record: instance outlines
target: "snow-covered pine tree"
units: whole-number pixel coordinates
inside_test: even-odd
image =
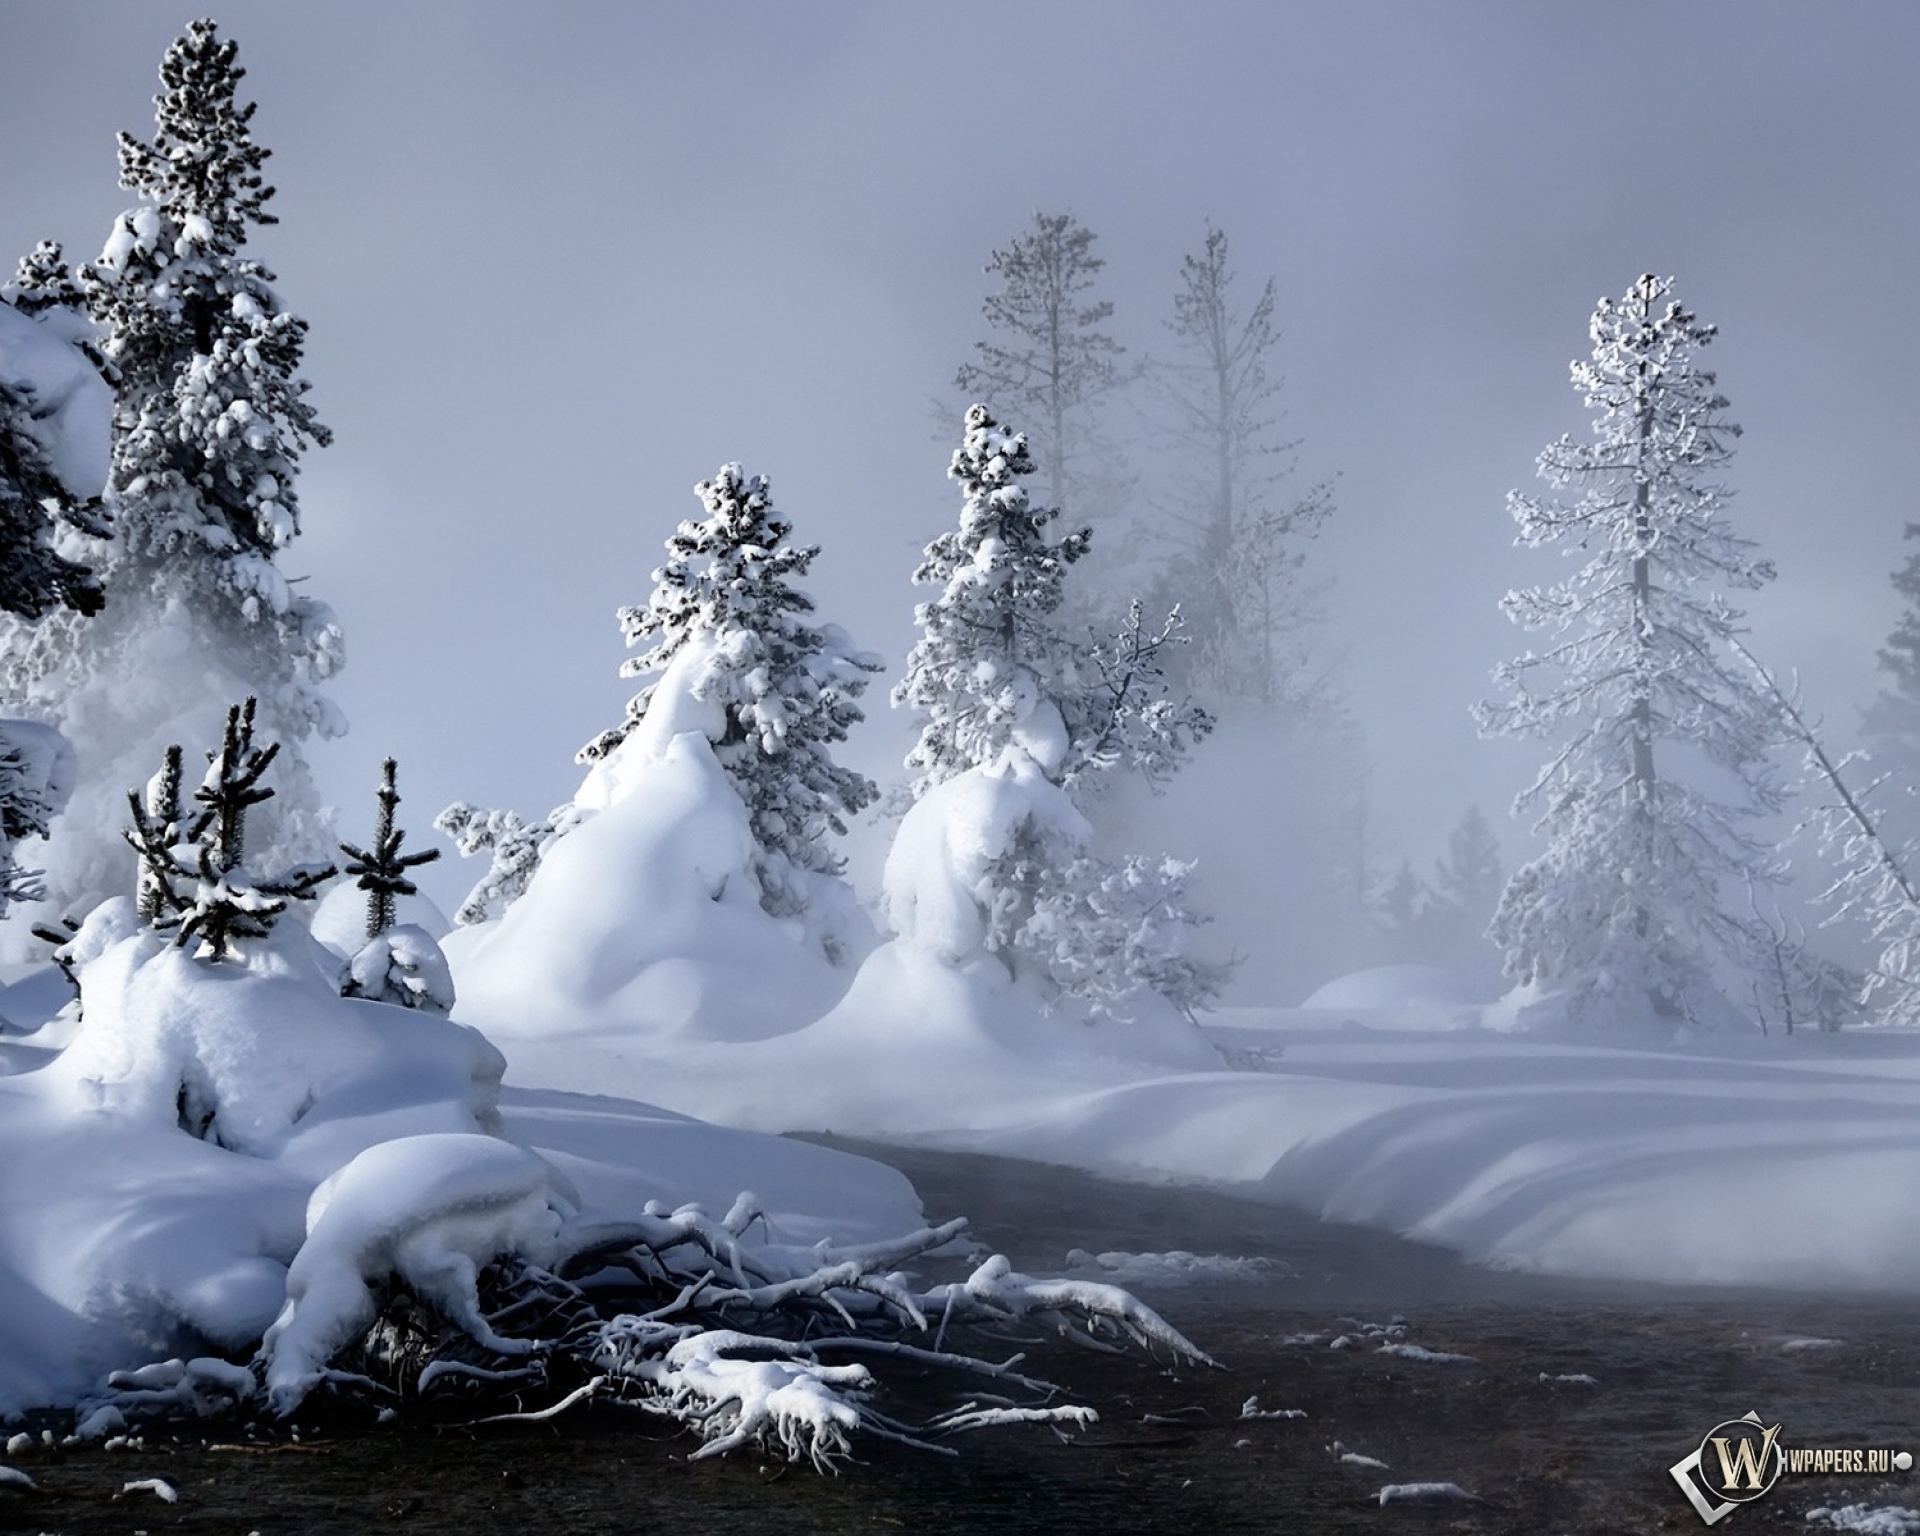
[[[15,278],[0,295],[22,313],[37,316],[49,311],[62,309],[80,313],[86,309],[85,296],[66,264],[62,247],[57,241],[41,241],[18,265]]]
[[[124,835],[140,860],[136,900],[137,914],[146,925],[157,928],[179,906],[174,881],[179,872],[175,850],[198,842],[206,830],[212,812],[204,808],[190,819],[182,800],[182,747],[173,743],[165,749],[161,768],[141,791],[128,791],[131,823]]]
[[[1275,283],[1270,277],[1244,315],[1237,306],[1227,235],[1209,224],[1200,251],[1184,256],[1170,324],[1176,350],[1151,370],[1161,396],[1178,483],[1161,491],[1176,550],[1165,588],[1180,599],[1192,633],[1185,671],[1208,699],[1255,700],[1303,712],[1323,703],[1331,684],[1326,667],[1313,664],[1316,603],[1303,574],[1304,548],[1332,511],[1331,485],[1324,482],[1284,496],[1280,485],[1296,467],[1298,444],[1282,434]]]
[[[1727,402],[1697,355],[1716,333],[1673,299],[1671,280],[1646,275],[1617,300],[1602,298],[1591,320],[1592,357],[1572,364],[1572,378],[1594,415],[1591,445],[1564,437],[1540,455],[1539,473],[1555,489],[1580,493],[1572,502],[1510,496],[1522,547],[1573,546],[1590,553],[1580,571],[1554,586],[1509,592],[1502,607],[1518,625],[1548,635],[1548,648],[1503,665],[1495,675],[1512,696],[1476,710],[1486,735],[1561,738],[1550,760],[1515,804],[1534,811],[1548,847],[1509,880],[1490,931],[1514,979],[1565,996],[1573,1018],[1701,1022],[1718,1010],[1714,956],[1741,964],[1752,939],[1733,902],[1780,878],[1771,851],[1751,831],[1754,816],[1779,810],[1783,797],[1767,761],[1779,734],[1770,707],[1728,650],[1742,619],[1724,593],[1763,586],[1773,569],[1728,522],[1719,478],[1740,429],[1725,416]],[[1719,781],[1717,792],[1699,786],[1703,775]]]
[[[296,473],[303,448],[328,441],[298,374],[307,326],[280,304],[270,271],[243,252],[252,227],[273,222],[261,169],[268,152],[250,136],[254,105],[239,103],[236,46],[200,20],[166,51],[153,140],[120,139],[121,183],[142,200],[118,219],[101,255],[77,275],[118,382],[108,506],[114,529],[95,559],[110,602],[100,623],[84,626],[55,619],[15,636],[0,688],[10,703],[61,726],[80,752],[84,774],[49,858],[49,880],[63,905],[82,908],[123,885],[125,849],[109,834],[120,789],[162,745],[213,728],[212,699],[244,691],[259,697],[263,723],[288,747],[281,764],[281,797],[256,835],[279,859],[314,853],[332,841],[298,744],[312,733],[337,734],[345,724],[317,686],[342,663],[341,633],[327,606],[299,593],[276,563],[299,529]]]
[[[1096,236],[1071,214],[1035,212],[1029,228],[992,254],[986,272],[1001,284],[981,305],[991,336],[975,343],[975,359],[958,368],[954,383],[966,399],[983,400],[1005,417],[1036,425],[1039,454],[1048,467],[1050,503],[1064,515],[1084,516],[1083,493],[1104,464],[1110,480],[1114,449],[1101,438],[1096,417],[1099,406],[1127,381],[1119,362],[1124,350],[1107,329],[1114,304],[1092,296],[1104,261],[1092,253]]]
[[[808,906],[807,875],[837,876],[845,866],[828,837],[846,835],[846,821],[877,799],[877,788],[869,778],[834,761],[831,751],[864,716],[856,702],[882,663],[856,647],[840,626],[812,622],[813,601],[799,586],[820,546],[793,544],[791,521],[773,505],[768,481],[731,463],[694,488],[706,511],[704,520],[683,522],[667,542],[668,561],[653,573],[654,589],[646,605],[619,610],[620,629],[629,648],[648,643],[648,648],[622,665],[621,676],[653,678],[628,704],[625,720],[581,748],[580,762],[606,759],[647,716],[661,678],[684,655],[696,667],[687,694],[722,715],[712,751],[746,806],[757,845],[762,904],[773,916],[793,915]]]
[[[921,733],[907,760],[915,800],[969,773],[1034,773],[1085,808],[1106,774],[1124,768],[1157,785],[1213,726],[1203,708],[1170,697],[1160,655],[1179,636],[1177,611],[1157,631],[1146,626],[1137,602],[1111,641],[1075,643],[1058,627],[1066,572],[1088,548],[1087,530],[1053,534],[1057,511],[1032,507],[1022,479],[1035,471],[1024,434],[1004,428],[983,404],[966,411],[963,439],[948,468],[963,495],[959,525],[931,540],[913,580],[939,592],[914,610],[921,632],[892,701],[921,715]],[[1189,864],[1129,858],[1115,864],[1088,854],[1085,839],[1040,816],[1012,828],[975,896],[985,905],[986,947],[1103,1012],[1142,989],[1155,990],[1188,1013],[1217,994],[1225,973],[1186,954],[1195,916],[1186,905]]]
[[[217,962],[230,958],[236,940],[265,939],[290,901],[311,899],[336,870],[331,864],[301,864],[271,875],[257,875],[247,866],[247,814],[275,796],[261,780],[278,755],[279,743],[254,746],[256,700],[229,708],[220,749],[207,754],[208,769],[191,797],[201,808],[187,834],[192,842],[167,846],[155,834],[161,827],[151,810],[144,816],[138,795],[131,795],[135,816],[133,841],[145,864],[141,894],[147,896],[146,875],[152,875],[160,914],[152,926],[177,933],[176,944]],[[170,748],[160,788],[148,801],[165,815],[166,785],[178,748]],[[172,780],[175,817],[178,805],[177,778]]]
[[[407,872],[438,859],[441,851],[431,848],[409,854],[400,851],[406,833],[395,825],[395,815],[400,799],[396,785],[397,761],[390,757],[383,761],[381,783],[377,792],[377,810],[374,835],[367,850],[344,842],[338,846],[349,861],[342,868],[368,896],[366,936],[370,941],[393,927],[397,919],[397,898],[417,894],[418,889]]]
[[[38,342],[42,348],[71,339],[68,327],[50,325],[38,317],[59,306],[61,291],[40,269],[48,259],[58,262],[58,247],[44,243],[21,266],[19,278],[0,292],[0,303],[10,310],[0,324],[0,612],[31,622],[61,607],[83,616],[99,613],[104,598],[95,572],[57,546],[62,527],[98,539],[108,532],[96,497],[79,494],[61,474],[54,431],[47,419],[60,402],[44,400],[30,357],[13,358]]]
[[[1436,860],[1421,923],[1428,956],[1436,962],[1469,971],[1482,969],[1481,957],[1491,957],[1486,947],[1486,930],[1497,908],[1505,881],[1499,845],[1487,820],[1477,805],[1470,805],[1449,835],[1446,853]]]

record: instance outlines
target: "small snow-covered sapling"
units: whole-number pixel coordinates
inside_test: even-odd
[[[393,757],[384,759],[374,835],[368,850],[343,842],[338,847],[349,858],[343,873],[356,878],[357,886],[368,893],[367,938],[372,941],[393,926],[397,919],[396,898],[417,894],[417,887],[407,876],[407,871],[440,858],[438,848],[403,855],[399,850],[406,834],[395,826],[395,812],[400,800],[395,783],[397,763]]]
[[[197,820],[192,861],[182,859],[183,848],[172,851],[172,865],[194,882],[191,896],[177,896],[178,909],[160,918],[154,926],[178,929],[177,947],[198,943],[211,961],[225,960],[235,939],[266,937],[289,901],[310,899],[322,883],[337,873],[333,865],[303,864],[271,877],[258,877],[244,867],[246,810],[274,796],[260,781],[279,750],[276,742],[257,749],[252,742],[256,700],[250,696],[243,705],[229,708],[220,751],[208,754],[209,769],[192,796],[206,810]]]

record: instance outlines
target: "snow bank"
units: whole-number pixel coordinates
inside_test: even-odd
[[[1209,1035],[1265,1062],[1265,1071],[1219,1071],[1104,1050],[1104,1031],[1048,1018],[1000,972],[958,969],[902,941],[871,956],[845,1001],[811,1028],[776,1040],[724,1047],[664,1046],[641,1055],[510,1050],[513,1081],[634,1091],[686,1112],[766,1130],[832,1130],[871,1138],[1019,1156],[1149,1180],[1196,1180],[1451,1247],[1473,1261],[1543,1272],[1665,1282],[1880,1289],[1920,1294],[1920,1246],[1913,1241],[1911,1190],[1920,1186],[1920,1036],[1884,1032],[1794,1037],[1716,1037],[1684,1046],[1618,1047],[1469,1028],[1436,1035],[1408,1003],[1399,1029],[1383,1007],[1364,1028],[1325,1010],[1225,1010]]]

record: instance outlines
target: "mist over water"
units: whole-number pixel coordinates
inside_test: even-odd
[[[1888,584],[1920,472],[1909,349],[1920,324],[1920,202],[1911,194],[1920,111],[1907,79],[1920,21],[1909,5],[1547,8],[1517,4],[1209,7],[1197,15],[1091,6],[975,8],[958,17],[883,5],[673,14],[606,6],[527,15],[501,6],[294,9],[246,0],[218,12],[240,47],[282,223],[258,243],[289,307],[313,323],[305,373],[337,443],[306,460],[303,535],[282,564],[340,613],[350,661],[334,692],[353,730],[309,751],[346,836],[364,835],[380,758],[397,753],[413,843],[456,798],[542,816],[578,783],[574,749],[618,718],[628,694],[614,610],[645,599],[665,536],[697,509],[691,486],[730,459],[768,477],[799,538],[824,545],[810,583],[821,612],[889,661],[846,759],[887,782],[910,738],[884,701],[912,639],[910,570],[959,502],[943,471],[959,430],[952,375],[981,334],[986,260],[1039,210],[1072,210],[1093,232],[1128,360],[1164,354],[1177,268],[1211,220],[1229,233],[1244,295],[1275,277],[1294,489],[1332,478],[1334,513],[1308,552],[1352,727],[1352,752],[1248,719],[1226,721],[1163,801],[1128,802],[1128,846],[1202,860],[1196,898],[1217,915],[1207,942],[1243,958],[1234,997],[1293,1002],[1339,970],[1381,959],[1338,896],[1343,858],[1379,877],[1408,857],[1424,875],[1469,803],[1488,813],[1512,867],[1533,845],[1505,809],[1541,759],[1537,747],[1479,742],[1467,711],[1526,640],[1496,609],[1502,592],[1566,573],[1554,556],[1515,551],[1504,500],[1549,440],[1587,425],[1566,373],[1595,299],[1655,270],[1722,333],[1707,356],[1746,431],[1732,465],[1732,518],[1778,562],[1780,579],[1749,603],[1754,643],[1845,739],[1879,684],[1873,661],[1899,606]],[[12,149],[0,217],[0,260],[57,237],[75,260],[94,254],[119,208],[112,133],[147,131],[156,62],[189,13],[129,3],[15,6],[0,63],[0,124]],[[1120,575],[1153,563],[1145,492],[1087,514]],[[1137,487],[1168,474],[1140,391],[1110,415]],[[477,870],[448,856],[423,877],[449,910]],[[854,837],[850,875],[871,891],[885,827]]]

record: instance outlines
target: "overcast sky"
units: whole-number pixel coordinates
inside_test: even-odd
[[[626,697],[614,608],[644,599],[664,535],[698,508],[690,487],[729,458],[767,475],[802,536],[825,545],[813,588],[823,610],[897,665],[911,638],[909,573],[921,544],[957,510],[928,409],[980,333],[985,260],[1038,210],[1071,210],[1096,232],[1119,337],[1137,352],[1160,348],[1179,261],[1211,218],[1227,230],[1246,279],[1277,278],[1289,415],[1305,479],[1338,476],[1336,516],[1313,556],[1350,655],[1349,685],[1375,754],[1374,823],[1383,857],[1430,856],[1469,799],[1502,813],[1538,752],[1478,743],[1467,713],[1495,663],[1525,645],[1496,610],[1506,588],[1562,574],[1552,555],[1516,553],[1504,501],[1551,437],[1587,426],[1567,373],[1595,299],[1655,270],[1723,334],[1709,355],[1742,425],[1733,516],[1778,560],[1780,581],[1750,604],[1757,644],[1842,725],[1872,693],[1905,520],[1918,519],[1920,7],[1914,4],[1631,3],[1006,4],[225,4],[216,15],[240,47],[283,223],[258,242],[289,306],[311,320],[310,396],[337,438],[307,461],[304,536],[282,563],[341,614],[351,662],[337,689],[353,733],[314,755],[356,826],[383,754],[396,750],[419,822],[453,797],[540,813],[573,790],[573,749],[616,718]],[[0,254],[52,237],[90,257],[119,209],[113,133],[149,134],[159,56],[195,11],[158,4],[0,0]],[[898,736],[872,731],[859,754],[872,772],[892,768]]]

